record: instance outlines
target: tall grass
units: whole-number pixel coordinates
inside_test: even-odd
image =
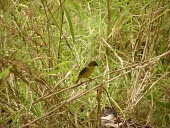
[[[170,121],[170,74],[169,70],[170,58],[170,33],[169,29],[170,23],[170,4],[168,0],[136,1],[101,0],[101,1],[94,0],[72,1],[65,0],[31,1],[17,1],[7,0],[0,2],[1,6],[0,24],[1,28],[0,51],[0,123],[0,127],[7,127],[7,125],[13,127],[75,127],[90,128],[99,127],[100,123],[100,112],[103,107],[114,105],[118,113],[128,119],[130,118],[144,126],[147,125],[153,127],[169,127]],[[90,60],[96,60],[99,66],[94,72],[91,80],[86,80],[76,85],[75,82],[79,72]],[[102,86],[107,91],[102,91]]]

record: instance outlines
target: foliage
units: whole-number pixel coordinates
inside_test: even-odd
[[[170,123],[170,74],[169,70],[170,66],[170,33],[169,29],[170,23],[170,5],[168,0],[137,1],[101,0],[100,1],[94,0],[71,1],[67,0],[39,0],[25,1],[27,0],[13,1],[7,0],[0,2],[1,6],[0,24],[1,28],[0,51],[0,97],[1,102],[0,107],[0,126],[5,128],[7,124],[13,127],[86,127],[92,128],[100,126],[100,112],[102,107],[114,105],[118,113],[122,114],[126,119],[131,118],[140,124],[147,125],[154,127],[167,127]],[[99,66],[95,71],[91,80],[86,80],[76,85],[75,83],[79,71],[91,60],[96,60]],[[103,92],[101,87],[106,88]]]

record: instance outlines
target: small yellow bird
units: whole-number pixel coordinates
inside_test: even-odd
[[[93,72],[94,72],[95,66],[99,66],[98,65],[96,61],[91,61],[88,65],[88,66],[84,68],[80,71],[77,81],[76,82],[77,84],[79,80],[83,78],[87,78],[90,77]]]

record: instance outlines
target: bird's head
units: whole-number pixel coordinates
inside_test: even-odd
[[[92,61],[87,65],[90,67],[95,66],[93,67],[98,66],[98,65],[96,61]]]

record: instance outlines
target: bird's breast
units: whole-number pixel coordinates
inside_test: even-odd
[[[87,69],[84,74],[83,77],[86,78],[90,76],[94,71],[94,68],[96,67],[87,67]]]

